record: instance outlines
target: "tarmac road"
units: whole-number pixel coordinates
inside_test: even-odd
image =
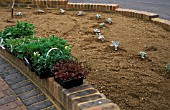
[[[115,4],[119,4],[120,6],[120,7],[124,8],[133,9],[137,10],[150,12],[159,14],[161,16],[159,17],[165,19],[170,20],[170,0],[69,0],[69,2],[85,3],[104,3]]]

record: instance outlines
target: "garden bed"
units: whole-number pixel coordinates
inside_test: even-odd
[[[23,17],[16,17],[13,19],[11,19],[11,14],[9,9],[4,9],[0,8],[0,30],[3,30],[5,27],[15,25],[17,20],[26,21],[35,25],[35,36],[46,37],[51,35],[60,36],[67,40],[69,44],[73,46],[72,53],[78,60],[82,62],[86,62],[92,69],[91,73],[87,76],[87,80],[97,89],[104,94],[115,103],[122,109],[131,110],[143,109],[144,110],[159,109],[164,110],[170,109],[170,104],[169,100],[170,94],[170,75],[166,69],[167,64],[170,63],[170,32],[166,30],[159,26],[147,21],[144,21],[133,18],[124,17],[120,15],[112,13],[90,12],[85,12],[85,16],[76,16],[77,12],[71,11],[67,12],[63,15],[59,15],[59,10],[45,10],[46,14],[33,14],[37,10],[35,9],[28,10],[24,9],[16,9],[15,12],[19,11],[23,12]],[[111,25],[106,23],[105,28],[101,29],[101,34],[105,36],[105,42],[98,40],[97,36],[93,34],[93,28],[99,27],[99,23],[106,20],[108,17],[112,19],[113,23]],[[120,41],[118,51],[114,51],[114,49],[109,46],[112,40],[116,41]],[[145,51],[147,55],[146,59],[141,59],[138,55],[140,51]],[[102,20],[96,20],[95,16],[97,13],[102,15]]]

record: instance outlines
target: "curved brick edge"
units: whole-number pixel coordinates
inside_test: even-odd
[[[164,28],[170,31],[170,21],[164,19],[158,18],[154,18],[150,20],[152,21],[152,22],[162,26]]]
[[[15,7],[24,7],[28,9],[35,8],[42,8],[53,9],[57,9],[62,8],[68,10],[75,10],[92,11],[97,11],[108,12],[112,12],[120,14],[125,16],[132,17],[136,18],[150,21],[156,24],[160,25],[164,28],[168,30],[170,30],[170,24],[168,20],[160,19],[158,14],[154,13],[129,9],[127,9],[119,8],[119,4],[108,4],[90,3],[70,3],[69,0],[49,0],[45,1],[41,0],[26,0],[28,1],[18,2],[15,5]],[[5,2],[7,3],[0,4],[0,6],[9,7],[10,7],[10,2]]]
[[[17,58],[11,54],[1,48],[0,49],[0,55],[4,58],[15,67],[28,78],[36,85],[42,90],[42,92],[46,94],[48,98],[52,100],[56,105],[58,107],[63,110],[120,110],[119,107],[110,100],[106,98],[104,94],[99,93],[99,91],[94,88],[86,81],[83,82],[83,85],[79,86],[69,89],[65,89],[61,86],[55,81],[54,82],[54,78],[40,79],[35,73],[30,71],[28,67],[24,65],[24,62],[20,59]]]
[[[115,10],[115,12],[126,16],[138,18],[138,19],[151,20],[153,18],[157,18],[160,16],[158,14],[154,13],[147,12],[143,11],[134,10],[128,9],[119,8]]]

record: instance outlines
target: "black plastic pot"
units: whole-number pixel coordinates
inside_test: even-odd
[[[49,70],[41,71],[41,72],[36,70],[35,73],[36,71],[37,76],[41,77],[39,78],[41,79],[45,79],[49,77],[53,77],[55,75]]]
[[[29,62],[26,62],[30,60],[25,61],[27,60],[25,59],[23,59],[25,65],[33,72],[35,72],[35,70]]]
[[[84,77],[77,79],[73,79],[64,81],[59,78],[54,78],[56,82],[58,82],[63,88],[67,89],[71,88],[82,85],[83,83],[83,81]]]
[[[5,49],[8,53],[12,54],[11,50],[9,48],[5,47]]]

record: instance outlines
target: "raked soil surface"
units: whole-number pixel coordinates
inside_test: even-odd
[[[16,9],[15,12],[23,11],[23,17],[16,17],[13,19],[11,19],[11,14],[9,9],[4,9],[0,8],[0,30],[3,30],[5,27],[15,25],[17,20],[26,21],[35,25],[35,36],[42,37],[47,37],[51,35],[60,36],[67,40],[69,44],[73,46],[72,51],[73,56],[77,57],[79,61],[87,63],[92,69],[91,73],[87,76],[87,80],[97,89],[104,94],[121,108],[121,110],[170,110],[170,73],[167,72],[166,67],[167,64],[170,63],[170,31],[165,30],[160,26],[147,21],[140,20],[135,18],[131,18],[112,13],[90,12],[85,12],[85,15],[80,17],[76,16],[77,12],[73,11],[67,11],[64,15],[60,15],[58,10],[54,10],[50,11],[45,10],[46,14],[35,14],[35,9],[30,10],[22,9]],[[101,34],[105,36],[105,42],[98,40],[97,36],[93,33],[93,29],[99,27],[99,23],[106,20],[109,16],[113,21],[112,25],[105,23],[105,28],[101,29]],[[112,40],[121,42],[117,51],[114,51],[114,48],[109,46]],[[138,55],[140,51],[144,51],[147,53],[147,57],[145,59],[141,59]],[[98,13],[102,15],[102,19],[98,20],[94,17]]]

